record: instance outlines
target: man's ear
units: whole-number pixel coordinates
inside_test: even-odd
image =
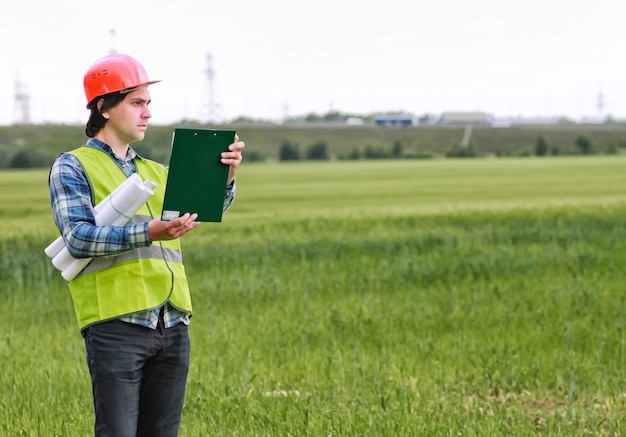
[[[109,116],[108,111],[102,112],[102,110],[101,109],[104,102],[104,99],[100,99],[97,104],[97,108],[99,113],[101,113],[102,117],[108,120],[109,118]]]

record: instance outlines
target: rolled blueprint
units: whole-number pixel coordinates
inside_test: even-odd
[[[125,191],[128,187],[137,182],[137,180],[141,181],[141,178],[137,174],[133,174],[128,178],[121,184],[106,198],[93,208],[96,215],[103,208],[105,204],[110,203],[110,198],[116,197],[120,192]],[[45,252],[48,257],[52,258],[60,251],[66,246],[61,236],[56,239],[50,245],[46,247]]]
[[[122,226],[126,224],[149,198],[154,194],[153,190],[156,186],[155,182],[148,180],[144,181],[135,173],[98,204],[94,208],[96,226]],[[68,281],[72,280],[93,258],[85,258],[77,259],[72,257],[64,243],[63,238],[59,237],[45,249],[46,255],[52,258],[52,264],[62,272],[62,276]]]
[[[138,176],[134,178],[120,191],[108,196],[94,209],[95,215],[96,225],[101,226],[121,226],[127,223],[137,211],[153,193],[152,189],[155,185],[152,181],[148,181],[144,184]],[[52,259],[53,265],[59,270],[64,271],[71,262],[82,261],[85,259],[76,260],[70,255],[67,248],[64,246]],[[91,258],[87,258],[83,266],[89,262]]]

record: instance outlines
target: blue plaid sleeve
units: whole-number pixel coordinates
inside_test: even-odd
[[[136,248],[150,246],[147,223],[118,226],[96,226],[89,184],[85,173],[77,158],[70,154],[62,154],[55,161],[50,171],[49,184],[51,204],[55,222],[71,255],[76,258],[83,258],[113,255]]]
[[[223,211],[226,211],[232,204],[234,200],[236,192],[236,187],[235,180],[233,180],[233,182],[227,186],[224,202]]]

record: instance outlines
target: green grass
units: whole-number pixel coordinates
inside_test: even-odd
[[[623,435],[626,431],[625,363],[626,295],[625,157],[510,159],[308,163],[243,165],[238,180],[238,198],[221,224],[204,224],[184,238],[184,255],[193,292],[192,357],[181,435],[266,436],[452,436],[554,436]],[[66,284],[44,256],[43,247],[53,238],[44,171],[0,174],[0,200],[10,232],[0,237],[0,292],[6,316],[0,347],[0,435],[90,435],[92,417],[89,378]],[[8,184],[15,184],[22,194],[7,203]]]

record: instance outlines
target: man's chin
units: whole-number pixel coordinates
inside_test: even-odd
[[[142,141],[144,138],[144,136],[143,135],[139,136],[138,135],[128,141],[129,144],[131,144]]]

